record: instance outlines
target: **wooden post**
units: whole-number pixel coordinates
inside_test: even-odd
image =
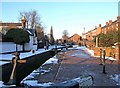
[[[102,60],[102,49],[100,47],[100,64],[101,66],[103,61]]]

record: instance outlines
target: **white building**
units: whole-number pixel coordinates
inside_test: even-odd
[[[14,51],[18,50],[16,51],[22,51],[22,47],[24,46],[20,45],[17,45],[13,42],[4,42],[0,41],[0,46],[1,48],[0,53],[16,52]],[[25,51],[36,50],[37,50],[37,37],[35,35],[35,29],[26,29],[26,30],[29,34],[30,41],[28,42],[30,43],[25,43]],[[17,36],[17,35],[16,34],[16,36]]]

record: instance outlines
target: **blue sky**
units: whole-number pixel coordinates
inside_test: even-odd
[[[50,27],[53,26],[54,37],[57,38],[61,38],[63,30],[68,30],[69,36],[71,36],[76,33],[78,33],[80,36],[83,31],[84,26],[86,32],[93,29],[100,24],[102,24],[103,27],[107,21],[112,20],[114,21],[118,15],[118,3],[116,2],[2,2],[2,18],[0,15],[0,20],[2,20],[4,22],[18,22],[19,12],[23,11],[36,10],[39,14],[41,17],[41,21],[42,21],[44,26],[46,26],[45,31],[48,34],[50,30]]]

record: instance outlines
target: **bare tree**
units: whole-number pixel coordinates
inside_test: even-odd
[[[28,25],[30,28],[35,28],[37,26],[41,26],[39,27],[43,26],[40,24],[42,23],[39,15],[36,10],[29,10],[31,11],[26,11],[20,12],[20,17],[19,18],[21,21],[22,16],[25,16],[26,21],[27,19]]]
[[[64,30],[63,32],[63,36],[62,37],[65,44],[68,40],[68,35],[69,35],[67,30]]]
[[[44,30],[44,29],[38,26],[37,25],[36,30],[38,41],[42,41],[44,38],[44,33],[45,35]]]

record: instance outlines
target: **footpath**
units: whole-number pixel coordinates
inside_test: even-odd
[[[58,62],[58,64],[51,64],[42,66],[42,68],[47,69],[51,69],[50,72],[47,73],[43,75],[39,74],[37,77],[39,83],[55,82],[57,83],[72,79],[76,78],[83,75],[91,75],[93,78],[94,82],[93,86],[96,88],[98,86],[102,87],[103,88],[111,88],[109,87],[114,88],[112,87],[117,88],[115,87],[119,88],[120,84],[120,72],[118,67],[119,67],[118,63],[117,62],[113,62],[111,65],[110,61],[107,61],[106,64],[106,73],[108,74],[103,74],[102,72],[103,66],[98,64],[100,64],[100,59],[96,57],[93,57],[89,54],[88,54],[87,50],[83,50],[81,49],[79,50],[70,50],[65,52],[61,52],[57,54],[57,58],[59,59]]]

